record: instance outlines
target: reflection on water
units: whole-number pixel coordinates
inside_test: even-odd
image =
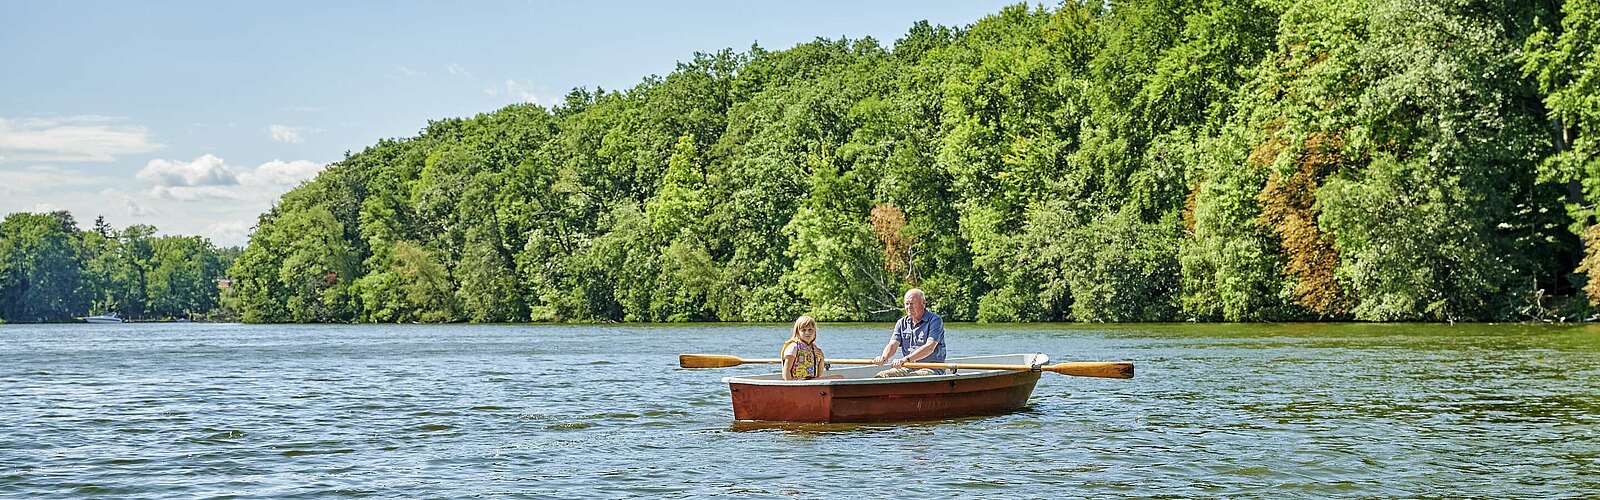
[[[595,326],[282,326],[140,325],[0,325],[0,496],[383,496],[628,495],[681,497],[726,494],[763,496],[876,496],[875,492],[1033,496],[1059,493],[1179,496],[1479,496],[1588,493],[1600,488],[1600,326],[1317,324],[1269,325],[951,325],[952,356],[1043,351],[1057,361],[1126,359],[1136,362],[1141,373],[1130,381],[1044,375],[1025,410],[1004,415],[897,424],[810,424],[733,422],[724,375],[763,373],[769,366],[690,371],[675,367],[679,352],[715,352],[764,358],[788,336],[787,325]],[[884,344],[888,325],[823,325],[818,340],[836,357],[870,357]]]
[[[870,423],[832,423],[786,422],[732,420],[727,429],[734,432],[773,431],[799,435],[810,434],[853,433],[867,433],[886,430],[904,430],[922,427],[957,426],[983,419],[993,418],[999,416],[1025,414],[1032,412],[1031,408],[1024,408],[994,415],[974,416],[921,421]]]
[[[735,432],[764,431],[778,431],[791,433],[799,435],[812,434],[845,433],[874,430],[875,428],[866,424],[846,423],[819,423],[785,422],[751,421],[735,420],[730,423],[727,430]],[[926,424],[920,422],[901,424],[904,425],[911,425]],[[876,429],[882,429],[881,425]]]

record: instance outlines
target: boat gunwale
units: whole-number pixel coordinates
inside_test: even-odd
[[[722,378],[723,383],[768,386],[817,387],[821,386],[895,384],[984,378],[1018,372],[1014,370],[966,370],[962,372],[933,375],[875,378],[814,379],[800,380],[765,379],[755,378],[779,375],[772,373],[750,376],[731,376]],[[983,359],[1000,357],[1029,356],[1032,362],[1027,364],[1043,365],[1049,362],[1049,356],[1041,353],[1020,353],[1016,354],[964,357],[947,359],[944,363],[994,363]]]

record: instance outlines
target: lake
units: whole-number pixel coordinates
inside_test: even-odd
[[[0,495],[33,497],[362,496],[695,497],[725,495],[768,497],[929,495],[1410,496],[1589,494],[1600,490],[1600,326],[1347,324],[1209,325],[949,325],[950,356],[1042,352],[1056,360],[1131,360],[1138,377],[1119,381],[1044,374],[1026,410],[1005,415],[907,424],[779,425],[734,422],[724,376],[774,371],[770,364],[700,371],[676,368],[677,353],[698,352],[772,358],[788,333],[788,325],[322,325],[130,324],[122,325],[0,325]],[[888,338],[888,324],[823,324],[818,341],[832,357],[872,357]]]

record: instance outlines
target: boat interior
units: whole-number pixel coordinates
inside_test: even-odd
[[[944,374],[938,375],[885,378],[873,378],[876,373],[889,368],[889,365],[877,366],[833,365],[826,373],[829,378],[805,380],[782,380],[782,373],[770,373],[761,375],[724,377],[723,382],[762,385],[801,385],[806,386],[892,383],[984,377],[1009,370],[946,369]],[[1049,358],[1046,354],[1033,353],[947,358],[944,362],[948,364],[998,364],[1031,366],[1036,365],[1043,365],[1049,362]]]

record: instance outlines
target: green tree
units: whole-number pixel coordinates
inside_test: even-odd
[[[65,211],[46,214],[12,213],[0,222],[0,277],[0,319],[10,322],[64,321],[82,313],[88,306],[87,294],[83,292],[78,231],[73,217]]]
[[[223,274],[225,267],[220,255],[207,239],[195,236],[170,236],[155,239],[152,243],[153,255],[145,280],[150,300],[149,315],[162,318],[185,318],[210,312],[218,306],[218,291],[216,282]]]
[[[1542,26],[1527,39],[1524,48],[1524,74],[1534,77],[1544,95],[1555,152],[1540,164],[1539,177],[1541,181],[1561,183],[1565,188],[1564,199],[1573,234],[1583,234],[1587,257],[1579,270],[1586,278],[1589,301],[1592,305],[1600,306],[1600,265],[1593,256],[1600,253],[1600,229],[1596,229],[1596,206],[1600,204],[1600,3],[1592,0],[1570,0],[1561,3],[1560,22],[1554,26]]]
[[[284,252],[281,265],[276,273],[277,283],[284,291],[284,306],[287,319],[297,322],[323,322],[350,319],[351,298],[348,285],[355,279],[356,261],[344,237],[344,229],[329,210],[319,205],[308,210],[291,214],[275,237],[280,238],[276,243]]]
[[[577,88],[553,108],[518,104],[476,116],[432,121],[414,137],[382,141],[335,163],[262,216],[250,244],[231,265],[235,285],[225,298],[248,321],[603,321],[788,320],[805,311],[830,319],[879,319],[909,285],[927,289],[936,310],[953,320],[1024,321],[1302,320],[1311,319],[1495,320],[1540,316],[1546,296],[1572,297],[1584,282],[1572,273],[1600,275],[1576,235],[1592,229],[1597,189],[1593,133],[1594,1],[1540,4],[1443,0],[1343,0],[1320,4],[1257,0],[1142,0],[1052,7],[1010,6],[965,28],[916,24],[889,48],[872,39],[818,39],[787,48],[697,53],[664,76],[648,76],[626,89]],[[104,237],[83,237],[92,289],[113,282],[126,253]],[[94,296],[98,304],[133,299],[118,291]]]
[[[870,318],[878,311],[894,311],[897,307],[898,290],[894,280],[887,274],[883,253],[869,223],[870,203],[870,185],[862,180],[859,171],[841,172],[830,156],[815,156],[810,160],[812,173],[811,192],[784,229],[790,243],[788,254],[794,261],[794,268],[783,278],[806,302],[810,314],[823,321],[862,320]]]
[[[90,294],[90,312],[95,314],[116,313],[128,318],[143,318],[149,304],[146,286],[145,268],[149,266],[152,255],[151,240],[156,228],[146,225],[133,225],[118,231],[105,224],[102,219],[97,219],[96,230],[84,233],[84,278]]]

